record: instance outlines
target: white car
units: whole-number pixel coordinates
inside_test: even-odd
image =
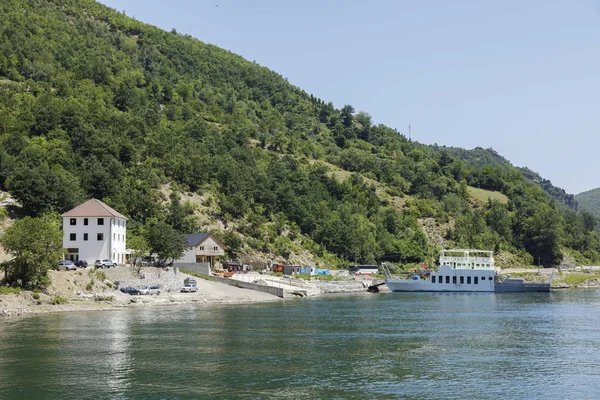
[[[181,288],[180,292],[197,292],[197,286],[194,284],[187,284]]]
[[[160,286],[155,285],[153,286],[147,286],[143,288],[139,289],[140,293],[144,295],[155,295],[153,294],[159,295],[160,293]]]
[[[57,265],[59,269],[63,269],[68,271],[71,270],[76,270],[77,268],[73,261],[69,260],[65,260],[63,261],[59,261]]]
[[[116,267],[116,265],[112,260],[108,259],[97,259],[99,260],[95,260],[94,266],[97,268],[107,268]]]

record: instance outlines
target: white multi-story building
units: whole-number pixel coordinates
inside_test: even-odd
[[[126,224],[127,218],[104,203],[96,199],[91,199],[86,202],[63,214],[63,246],[67,251],[65,258],[72,260],[85,260],[91,265],[98,259],[111,259],[116,263],[124,263],[126,251]]]

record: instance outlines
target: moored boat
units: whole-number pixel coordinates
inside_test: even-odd
[[[549,284],[527,283],[522,279],[516,278],[507,278],[500,280],[494,263],[493,252],[484,250],[466,249],[453,249],[440,251],[439,266],[438,270],[415,271],[406,279],[400,279],[392,276],[386,265],[382,265],[387,287],[394,292],[495,292],[499,293],[508,292],[550,292],[551,277]]]

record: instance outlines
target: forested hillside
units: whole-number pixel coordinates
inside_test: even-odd
[[[297,88],[276,73],[229,52],[187,36],[156,29],[90,0],[5,0],[0,3],[0,189],[8,191],[22,204],[22,214],[36,216],[52,210],[63,212],[90,197],[101,199],[131,218],[132,235],[163,224],[185,233],[202,229],[194,215],[203,213],[224,228],[218,233],[237,255],[252,252],[287,257],[306,251],[330,266],[386,260],[401,264],[417,263],[436,253],[436,244],[429,240],[422,228],[427,220],[440,227],[446,245],[478,248],[515,253],[523,263],[539,262],[554,266],[566,251],[583,263],[600,260],[600,239],[594,231],[596,219],[564,208],[513,166],[467,163],[446,149],[436,149],[411,141],[394,129],[373,122],[370,115],[347,105],[340,109]],[[507,196],[509,202],[479,201],[469,195],[469,186],[499,192]],[[202,195],[206,201],[201,205],[180,204],[179,193]],[[167,185],[175,189],[168,200],[159,189]]]
[[[490,148],[486,149],[479,147],[469,150],[460,148],[432,145],[434,149],[440,151],[447,151],[450,155],[467,163],[468,165],[479,168],[486,166],[490,166],[510,169],[514,168],[510,162],[500,155],[494,150]],[[578,206],[577,202],[573,194],[568,194],[564,189],[556,187],[548,180],[543,178],[537,173],[526,167],[517,167],[526,178],[543,189],[547,193],[554,198],[568,207],[576,210]]]
[[[575,198],[578,203],[580,208],[587,211],[597,218],[600,218],[600,188],[596,188],[588,191],[577,194]]]

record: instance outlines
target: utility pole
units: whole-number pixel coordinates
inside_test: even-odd
[[[410,122],[408,127],[409,133],[409,142],[411,139],[411,127]]]

